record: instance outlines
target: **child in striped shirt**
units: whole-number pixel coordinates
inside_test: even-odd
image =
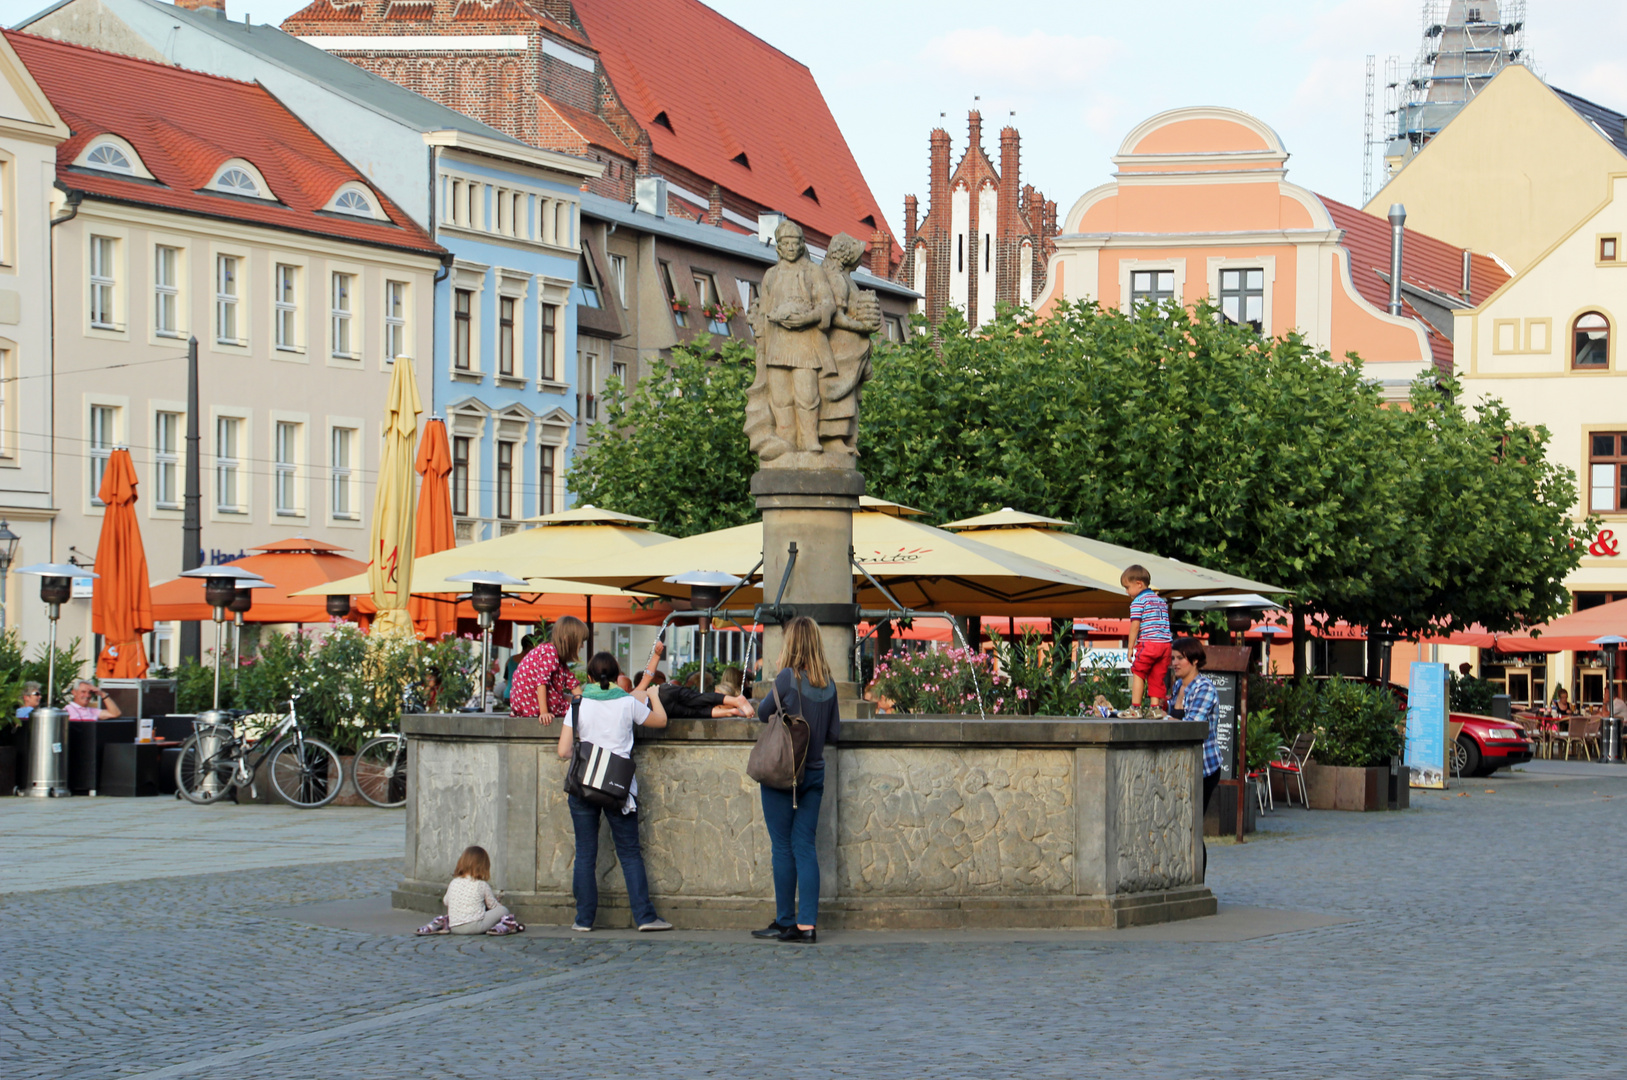
[[[1131,669],[1131,706],[1123,715],[1135,718],[1155,718],[1163,715],[1162,704],[1167,698],[1172,637],[1167,603],[1150,589],[1150,572],[1140,565],[1131,565],[1122,572],[1121,581],[1131,598],[1130,612],[1131,624],[1129,647],[1133,657]],[[1143,711],[1141,702],[1144,694],[1150,698],[1150,707]]]

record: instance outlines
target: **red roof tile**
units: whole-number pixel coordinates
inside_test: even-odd
[[[1332,199],[1318,195],[1337,227],[1345,232],[1341,244],[1349,251],[1352,282],[1363,298],[1380,310],[1386,310],[1389,300],[1390,226],[1388,221]],[[1411,229],[1404,229],[1402,282],[1460,299],[1462,268],[1462,249]],[[1479,305],[1511,276],[1493,259],[1474,252],[1471,256],[1471,304]],[[1403,296],[1404,313],[1425,324],[1435,361],[1450,370],[1453,360],[1453,344],[1418,314]]]
[[[7,39],[74,134],[57,151],[59,182],[93,196],[365,243],[429,253],[441,252],[430,236],[261,86],[58,42],[7,30]],[[158,183],[72,167],[72,163],[92,138],[114,133],[131,144]],[[199,192],[230,158],[244,158],[260,171],[278,202]],[[341,184],[359,182],[371,188],[389,223],[322,211]]]
[[[826,235],[846,231],[867,242],[874,228],[861,220],[869,215],[878,226],[892,233],[809,69],[696,0],[572,0],[575,12],[625,106],[650,134],[654,154]],[[655,121],[663,112],[672,125],[670,129]],[[750,168],[732,160],[744,151]],[[811,186],[818,202],[802,193]]]
[[[540,26],[553,36],[590,48],[588,41],[577,29],[554,19],[529,0],[459,0],[449,21],[523,22]],[[365,20],[360,0],[348,3],[343,0],[316,0],[287,18],[281,24],[284,31],[299,36],[302,25]],[[382,16],[386,20],[428,20],[434,18],[434,0],[393,0]]]
[[[635,153],[600,116],[571,107],[538,93],[539,108],[551,110],[562,122],[578,134],[586,145],[600,147],[629,158],[636,157]]]

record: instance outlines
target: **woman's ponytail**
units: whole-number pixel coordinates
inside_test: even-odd
[[[613,654],[606,652],[598,652],[590,659],[586,668],[588,679],[598,683],[601,690],[608,690],[611,684],[615,682],[620,674],[619,664]]]

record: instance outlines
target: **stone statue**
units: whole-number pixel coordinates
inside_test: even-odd
[[[787,219],[774,232],[779,261],[769,271],[747,317],[757,338],[757,377],[747,394],[745,431],[763,466],[802,468],[851,468],[851,461],[808,457],[832,451],[855,453],[858,389],[869,373],[870,335],[881,325],[880,308],[874,293],[853,288],[849,275],[863,254],[863,243],[843,233],[835,239],[825,265],[815,265],[808,253],[801,228]]]

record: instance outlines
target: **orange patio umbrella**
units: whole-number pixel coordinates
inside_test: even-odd
[[[455,544],[454,526],[447,478],[452,466],[444,421],[434,417],[425,425],[414,468],[421,478],[414,530],[414,559],[453,548]],[[408,605],[418,636],[432,640],[457,631],[457,593],[413,595]]]
[[[127,449],[114,450],[107,461],[98,496],[105,506],[95,565],[99,576],[92,597],[93,629],[106,643],[97,663],[97,675],[103,678],[142,678],[149,668],[140,636],[153,628],[154,622],[147,564],[134,508],[138,478]]]
[[[243,616],[247,623],[301,623],[328,624],[325,597],[291,596],[302,589],[365,572],[367,563],[339,554],[345,547],[305,538],[290,538],[250,549],[259,553],[235,560],[227,564],[252,571],[276,587],[255,591],[252,609]],[[212,608],[205,602],[203,582],[200,578],[177,578],[152,589],[152,614],[157,620],[208,621],[213,619]]]

